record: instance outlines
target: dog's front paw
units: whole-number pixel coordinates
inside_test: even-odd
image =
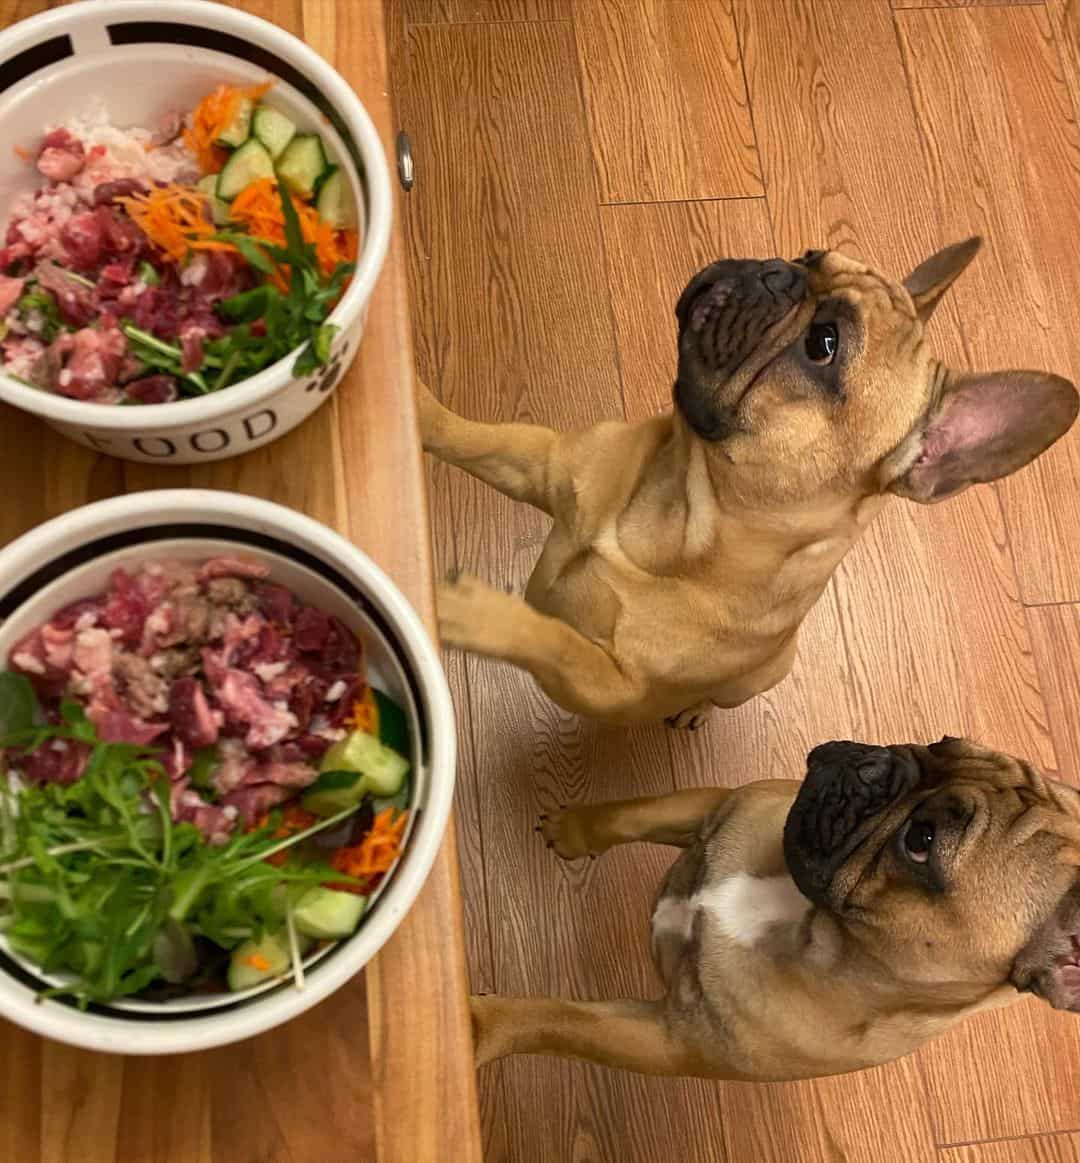
[[[535,830],[541,833],[547,845],[562,859],[571,860],[587,857],[595,858],[608,847],[599,843],[591,824],[589,808],[580,806],[564,809],[552,815],[542,814]]]
[[[492,599],[502,596],[478,579],[468,574],[448,579],[440,584],[437,591],[437,610],[440,636],[444,644],[467,649],[481,649],[492,630]]]
[[[674,729],[686,729],[695,731],[704,726],[713,708],[713,703],[703,702],[680,712],[665,719],[666,725]]]
[[[462,575],[439,585],[437,593],[437,608],[440,636],[444,644],[468,650],[491,657],[513,659],[531,611],[521,598],[496,589],[469,575]]]

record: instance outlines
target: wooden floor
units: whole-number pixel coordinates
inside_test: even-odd
[[[1080,271],[1075,240],[1080,213],[1080,0],[977,4],[962,0],[394,0],[394,80],[401,121],[414,141],[417,181],[409,200],[410,273],[420,371],[449,405],[473,418],[534,419],[564,427],[614,416],[640,417],[667,405],[675,362],[673,302],[691,271],[719,256],[794,255],[809,247],[839,247],[899,275],[936,247],[980,232],[989,245],[934,324],[934,340],[955,365],[1046,367],[1080,380]],[[649,898],[669,856],[660,850],[624,849],[585,867],[557,863],[532,833],[536,814],[560,802],[800,774],[808,747],[835,736],[890,742],[965,733],[1080,780],[1080,568],[1080,429],[1019,478],[928,510],[897,501],[846,561],[805,627],[797,671],[775,691],[691,734],[601,729],[560,712],[522,674],[456,653],[447,659],[461,724],[460,828],[473,981],[477,989],[590,997],[656,993],[645,945]],[[650,1080],[576,1064],[520,1058],[484,1070],[480,1078],[490,1162],[735,1163],[938,1160],[942,1163],[1044,1163],[1080,1160],[1080,1020],[1028,1002],[970,1024],[911,1059],[848,1078],[772,1086]],[[521,588],[544,534],[544,520],[456,473],[431,467],[432,510],[441,565]]]

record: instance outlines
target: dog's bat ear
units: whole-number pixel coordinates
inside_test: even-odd
[[[971,262],[981,247],[981,237],[975,236],[965,241],[945,248],[923,262],[904,280],[904,286],[911,296],[920,320],[926,322],[947,290]]]
[[[1048,373],[1007,371],[955,377],[947,386],[931,412],[886,463],[886,475],[897,469],[897,475],[885,484],[889,490],[921,503],[933,503],[953,496],[972,484],[994,480],[1015,472],[1041,454],[1070,429],[1077,415],[1080,399],[1072,382]]]
[[[1041,924],[1013,962],[1009,980],[1019,991],[1035,993],[1057,1009],[1080,1011],[1080,944],[1076,941],[1080,934],[1080,885],[1075,885],[1063,898],[1049,918]]]

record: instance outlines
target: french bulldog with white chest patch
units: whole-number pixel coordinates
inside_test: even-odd
[[[736,789],[690,790],[656,798],[570,808],[540,824],[549,844],[564,859],[597,855],[617,844],[643,840],[683,848],[656,898],[651,949],[667,991],[661,1000],[596,1002],[490,996],[472,999],[478,1062],[518,1053],[569,1056],[646,1073],[758,1081],[808,1078],[857,1070],[906,1055],[968,1015],[1008,1003],[1029,990],[1060,1009],[1080,1010],[1080,791],[1046,778],[1023,761],[954,738],[929,746],[878,747],[846,742],[827,743],[810,753],[805,781],[767,781]]]

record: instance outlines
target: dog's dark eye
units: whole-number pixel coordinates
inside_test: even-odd
[[[831,323],[814,323],[810,327],[805,340],[805,351],[807,356],[812,362],[821,366],[829,366],[835,358],[839,348],[839,336],[837,327]]]
[[[929,859],[930,851],[935,838],[935,827],[933,823],[927,820],[912,819],[906,824],[902,839],[905,852],[912,861],[918,863],[924,863]]]

